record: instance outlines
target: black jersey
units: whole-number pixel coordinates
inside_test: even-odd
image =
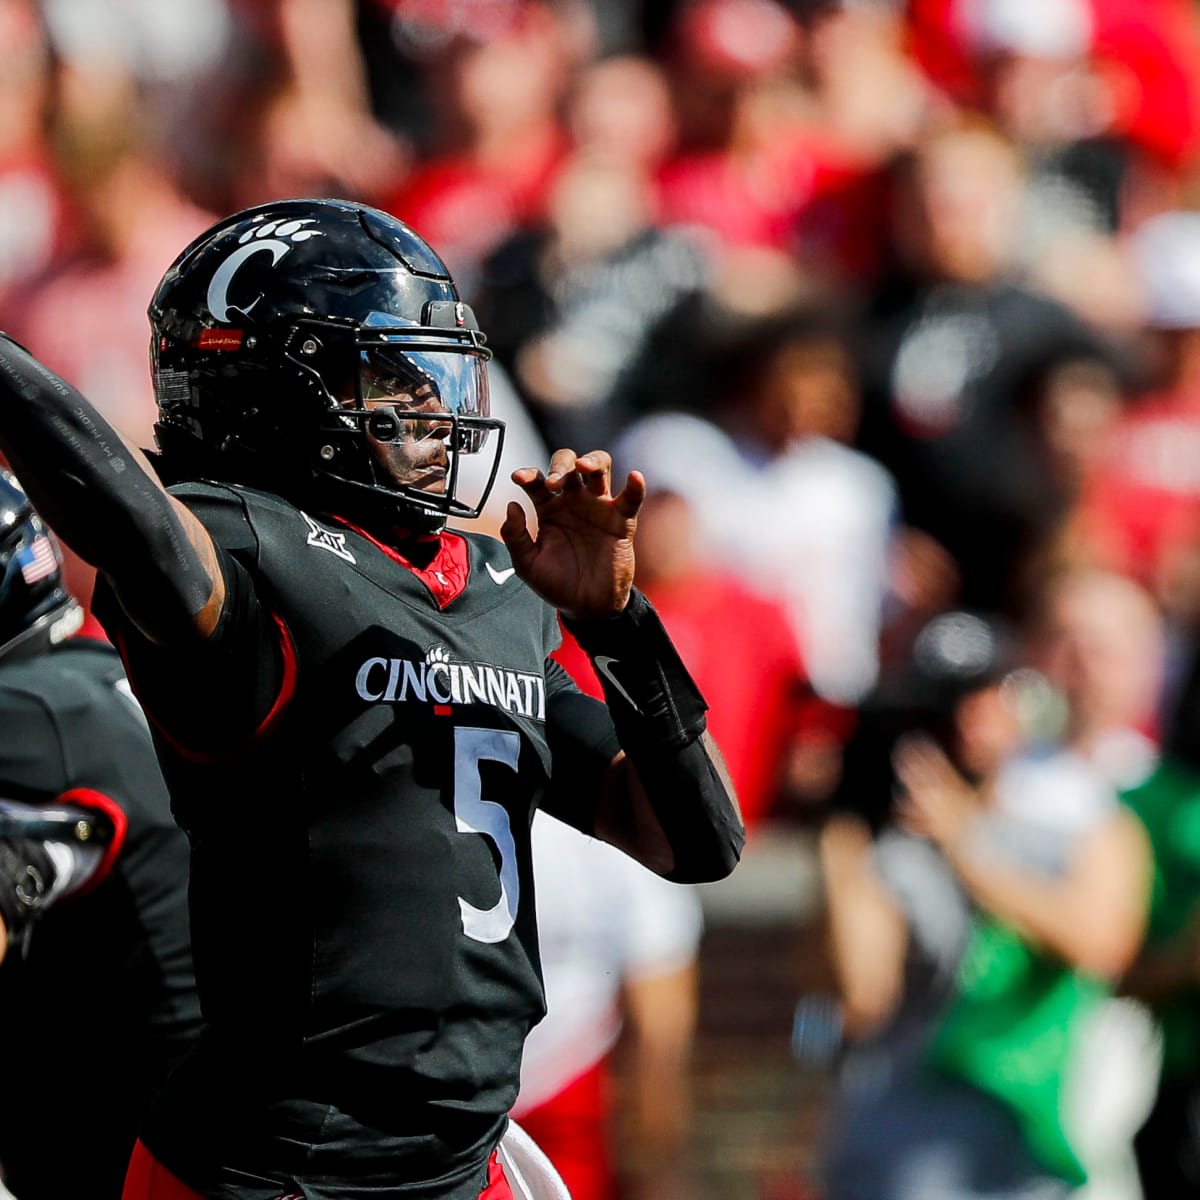
[[[193,925],[198,981],[209,1031],[159,1104],[144,1137],[157,1159],[206,1196],[264,1200],[294,1188],[313,1200],[392,1194],[473,1199],[516,1092],[523,1039],[544,1010],[534,919],[529,832],[532,814],[552,783],[554,744],[570,745],[571,773],[604,768],[616,748],[610,732],[589,739],[559,727],[581,699],[563,672],[546,663],[560,636],[554,611],[516,578],[503,545],[491,538],[443,534],[446,548],[419,576],[390,550],[351,526],[306,514],[273,496],[233,486],[188,485],[174,491],[206,525],[224,556],[228,600],[222,626],[201,653],[171,654],[137,641],[110,599],[100,606],[124,647],[134,683],[157,726],[160,754],[178,818],[191,837]],[[276,693],[247,701],[266,675]]]
[[[49,909],[33,929],[26,956],[13,946],[0,971],[0,1026],[4,1031],[4,1074],[10,1085],[0,1095],[0,1159],[8,1186],[24,1200],[58,1200],[66,1195],[118,1198],[145,1098],[198,1032],[199,1018],[189,947],[185,887],[188,857],[187,842],[174,823],[144,717],[129,690],[121,664],[112,648],[91,639],[77,639],[41,655],[0,664],[0,796],[39,806],[71,794],[113,811],[123,830],[118,850],[85,893],[64,898]]]

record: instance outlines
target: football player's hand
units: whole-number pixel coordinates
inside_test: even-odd
[[[647,485],[639,472],[631,472],[623,489],[614,496],[611,491],[611,456],[602,450],[579,456],[567,448],[554,454],[547,473],[528,467],[513,472],[512,479],[528,495],[537,515],[537,537],[531,535],[523,508],[516,501],[509,504],[501,532],[519,577],[568,617],[580,620],[603,619],[624,609],[634,578],[633,538]]]

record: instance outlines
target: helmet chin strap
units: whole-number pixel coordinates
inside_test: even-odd
[[[385,492],[349,481],[326,476],[317,476],[314,497],[317,507],[329,513],[346,519],[368,531],[390,539],[409,540],[435,536],[445,529],[449,514],[428,509],[397,492]]]

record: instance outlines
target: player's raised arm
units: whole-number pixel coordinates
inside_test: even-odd
[[[580,779],[576,792],[596,806],[586,821],[598,836],[624,849],[657,873],[679,882],[704,882],[726,877],[739,860],[745,833],[734,791],[715,744],[706,732],[706,705],[648,600],[633,588],[634,564],[633,539],[646,484],[635,471],[615,497],[610,490],[611,458],[601,450],[579,457],[568,449],[555,453],[548,473],[523,468],[512,476],[533,502],[538,518],[538,538],[531,537],[520,505],[510,505],[502,533],[521,578],[561,611],[565,623],[595,664],[623,753],[614,759],[599,789]]]
[[[223,579],[209,534],[190,512],[164,490],[143,454],[125,441],[77,390],[45,367],[9,337],[0,334],[0,446],[38,510],[72,549],[106,576],[129,617],[150,640],[165,644],[206,636],[215,628],[225,596]]]

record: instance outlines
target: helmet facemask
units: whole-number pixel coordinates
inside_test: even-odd
[[[448,328],[425,322],[420,326],[404,324],[390,315],[372,313],[363,325],[348,327],[335,322],[308,320],[295,322],[284,352],[320,395],[324,411],[309,449],[318,489],[331,503],[349,505],[349,516],[367,506],[418,532],[439,530],[449,518],[473,519],[480,514],[498,470],[503,440],[503,422],[490,417],[485,363],[490,355],[477,331],[456,324]],[[461,494],[460,466],[463,455],[485,452],[491,456],[485,484],[472,495]],[[466,306],[451,304],[445,307],[461,319]]]

